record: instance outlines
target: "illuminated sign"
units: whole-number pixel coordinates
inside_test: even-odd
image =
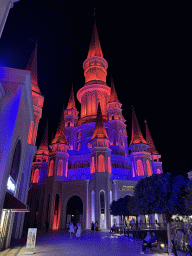
[[[119,190],[122,191],[134,191],[134,186],[129,186],[123,185],[123,187],[120,187]]]
[[[15,193],[16,187],[16,183],[11,177],[10,175],[7,182],[7,190],[8,190],[13,193]]]

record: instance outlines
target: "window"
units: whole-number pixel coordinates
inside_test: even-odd
[[[108,159],[108,172],[111,173],[111,161],[109,156]]]
[[[95,168],[94,157],[92,155],[91,168],[91,173],[95,173]]]
[[[98,172],[105,172],[105,164],[104,157],[101,153],[98,158]]]
[[[21,148],[21,142],[19,139],[16,145],[13,157],[11,169],[10,174],[11,177],[16,183],[18,175],[19,171],[20,162]]]
[[[144,176],[144,171],[142,162],[139,158],[139,160],[137,160],[137,170],[138,176]]]
[[[59,160],[58,162],[57,175],[58,176],[63,176],[63,160]]]
[[[105,209],[105,196],[104,191],[101,191],[100,194],[100,205],[101,209]]]
[[[148,174],[150,177],[152,174],[152,170],[151,165],[148,159],[146,162]]]
[[[53,158],[50,162],[49,171],[48,176],[53,176],[54,168],[54,161]]]
[[[70,122],[68,122],[67,126],[68,124],[68,128],[70,126]]]
[[[35,169],[33,179],[33,183],[38,183],[39,181],[39,169]]]
[[[132,173],[133,177],[135,177],[135,173],[134,164],[132,161]]]

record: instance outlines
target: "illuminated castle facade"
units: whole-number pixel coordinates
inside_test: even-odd
[[[77,93],[77,98],[81,105],[81,109],[80,114],[76,108],[73,88],[72,88],[68,104],[66,109],[62,111],[61,118],[56,134],[50,145],[48,145],[48,126],[46,126],[45,132],[37,152],[32,166],[31,187],[29,191],[28,203],[31,209],[28,226],[42,228],[47,221],[50,229],[61,229],[72,220],[81,222],[84,228],[90,228],[92,221],[98,221],[98,224],[101,229],[109,229],[114,221],[110,214],[110,204],[111,202],[127,195],[133,195],[134,187],[139,179],[154,174],[162,173],[162,164],[159,160],[160,156],[155,147],[146,122],[146,140],[142,134],[133,108],[132,111],[132,133],[130,145],[128,147],[128,136],[127,136],[125,120],[122,114],[122,105],[119,101],[112,79],[111,86],[106,85],[106,80],[108,64],[103,56],[95,22],[92,37],[87,57],[83,64],[85,80],[85,84]]]

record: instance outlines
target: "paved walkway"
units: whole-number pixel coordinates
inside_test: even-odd
[[[107,232],[97,232],[85,231],[83,232],[80,240],[76,240],[75,235],[70,241],[69,233],[65,231],[59,233],[41,234],[37,234],[37,239],[35,253],[36,256],[99,256],[125,256],[135,256],[140,255],[141,249],[141,242],[135,241],[127,237],[118,235],[110,234]],[[19,256],[25,254],[25,247],[26,241],[23,240],[12,245],[12,247],[0,253],[1,256]],[[148,252],[144,253],[149,256],[152,255],[169,255],[166,253],[162,253],[160,254]],[[183,255],[187,255],[186,254],[178,254],[178,256]]]

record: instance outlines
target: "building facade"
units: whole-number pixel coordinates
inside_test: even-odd
[[[29,210],[26,205],[27,198],[30,179],[32,162],[37,149],[35,145],[37,132],[38,128],[38,124],[42,114],[42,110],[44,99],[38,87],[36,62],[37,58],[37,48],[36,48],[26,70],[21,70],[10,68],[0,67],[0,152],[0,250],[7,248],[10,244],[11,238],[21,238],[24,220],[24,212]]]
[[[48,145],[48,126],[46,126],[45,132],[35,157],[32,167],[31,184],[32,186],[29,192],[28,201],[31,210],[26,221],[26,227],[31,227],[44,228],[46,222],[49,224],[49,229],[60,229],[65,228],[67,223],[71,221],[80,221],[84,228],[91,228],[91,221],[97,221],[100,229],[109,229],[114,221],[109,209],[111,202],[127,195],[133,195],[135,185],[139,179],[154,174],[158,174],[162,173],[162,164],[159,160],[161,156],[155,148],[155,147],[146,122],[146,139],[143,138],[134,109],[132,109],[132,132],[130,145],[128,145],[128,138],[126,128],[125,120],[122,114],[122,105],[118,99],[113,80],[111,80],[111,86],[106,85],[106,80],[108,64],[103,56],[97,30],[96,23],[94,23],[93,33],[87,57],[83,64],[85,80],[85,85],[77,91],[77,98],[81,105],[80,114],[76,108],[74,92],[72,88],[67,108],[62,110],[61,119],[56,134],[50,145]]]

